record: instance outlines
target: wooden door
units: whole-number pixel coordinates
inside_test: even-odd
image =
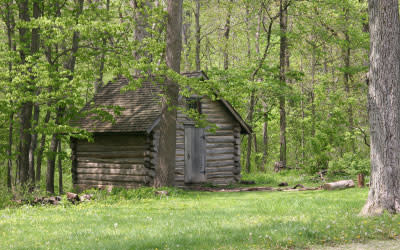
[[[206,181],[205,171],[206,167],[206,150],[205,139],[204,128],[197,128],[193,125],[185,125],[185,158],[184,177],[185,183],[201,183]]]

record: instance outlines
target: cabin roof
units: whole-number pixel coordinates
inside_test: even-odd
[[[160,96],[161,92],[160,88],[154,82],[144,81],[140,87],[133,91],[129,91],[121,92],[121,88],[128,85],[130,81],[126,78],[122,77],[110,82],[99,90],[91,102],[87,103],[82,110],[83,112],[88,111],[94,108],[99,108],[104,109],[108,106],[120,106],[122,110],[119,115],[114,115],[114,122],[99,120],[95,114],[90,114],[72,122],[72,126],[76,126],[91,132],[103,133],[107,132],[151,132],[154,127],[158,124],[161,111],[161,100]],[[226,107],[228,111],[239,123],[242,129],[242,133],[251,133],[251,129],[229,103],[222,98],[218,100]],[[197,72],[183,73],[186,77],[208,79],[204,71]]]

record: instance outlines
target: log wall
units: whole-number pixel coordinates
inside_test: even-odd
[[[218,128],[214,134],[206,130],[205,134],[206,138],[206,174],[207,182],[216,185],[228,185],[239,181],[241,168],[240,163],[240,125],[232,116],[222,103],[206,98],[202,98],[201,103],[201,109],[203,114],[207,115],[207,120],[212,123],[216,124]],[[194,123],[187,116],[179,110],[177,115],[176,144],[176,160],[175,179],[176,185],[181,187],[185,186],[184,179],[185,149],[184,124],[189,123]],[[158,128],[156,128],[154,133],[159,134]]]
[[[152,137],[144,135],[124,134],[111,135],[95,135],[93,143],[83,140],[74,139],[71,141],[73,166],[73,185],[79,189],[84,189],[94,187],[101,187],[112,186],[133,188],[145,185],[151,185],[155,174],[154,167],[152,164],[153,157],[151,143]]]
[[[213,101],[208,98],[202,98],[202,113],[207,115],[207,120],[212,123],[217,125],[218,128],[215,133],[206,130],[207,165],[206,169],[207,177],[207,181],[215,185],[226,185],[235,183],[240,180],[240,131],[241,129],[239,124],[233,117],[222,103],[218,101]]]

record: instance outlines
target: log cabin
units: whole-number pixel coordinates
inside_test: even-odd
[[[123,110],[115,117],[113,122],[95,119],[93,115],[87,115],[74,121],[73,125],[93,133],[93,141],[71,138],[72,160],[72,174],[74,187],[79,190],[95,187],[99,188],[118,187],[133,188],[152,185],[158,161],[158,142],[160,135],[159,125],[161,110],[160,88],[156,84],[144,81],[138,89],[121,92],[121,89],[130,82],[125,78],[120,78],[109,83],[100,89],[91,102],[84,107],[83,111],[98,107],[113,106],[119,106]],[[176,155],[175,182],[178,187],[207,184],[222,186],[236,183],[241,179],[240,148],[240,134],[251,134],[251,129],[229,103],[222,98],[214,100],[206,96],[195,96],[188,98],[179,97],[179,105],[186,108],[194,108],[200,113],[205,115],[207,122],[217,125],[214,131],[196,126],[195,122],[178,109],[176,135]],[[191,78],[208,79],[203,71],[183,74]]]

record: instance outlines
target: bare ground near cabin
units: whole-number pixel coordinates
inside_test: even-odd
[[[335,246],[321,246],[311,247],[310,250],[323,250],[321,249],[328,250],[378,250],[382,249],[389,250],[399,250],[400,248],[400,239],[396,239],[398,240],[383,240],[385,241],[378,240],[374,240],[368,241],[364,243],[354,243]]]

